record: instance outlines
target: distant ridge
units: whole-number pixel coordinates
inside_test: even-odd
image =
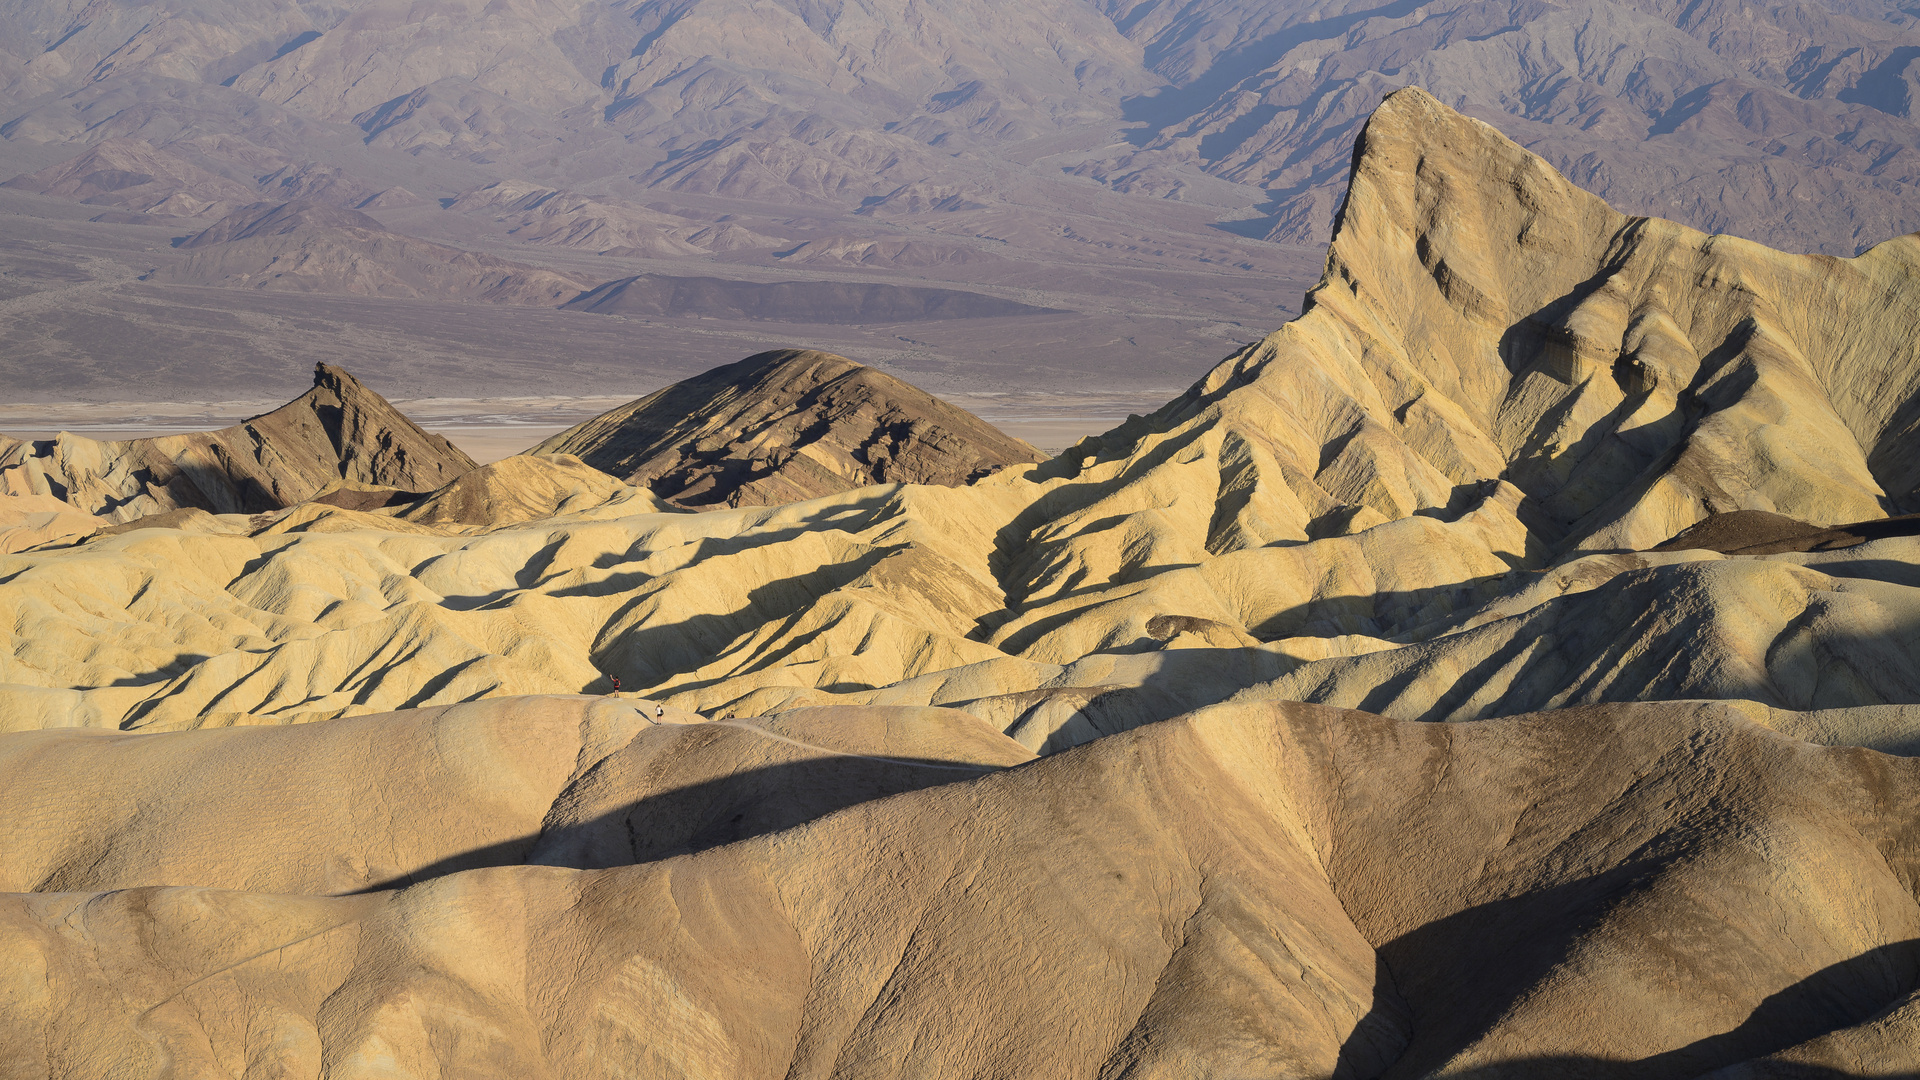
[[[964,290],[843,281],[790,281],[763,283],[704,277],[640,275],[605,283],[563,305],[566,309],[611,314],[656,315],[694,314],[711,318],[755,319],[820,324],[848,324],[998,317],[1058,313],[1058,309],[1044,308]]]
[[[321,364],[316,366],[314,388],[279,409],[217,431],[126,441],[97,441],[63,432],[54,440],[24,442],[0,436],[0,493],[52,495],[84,511],[119,523],[178,509],[197,509],[213,513],[257,513],[292,506],[337,480],[416,491],[433,491],[478,466],[443,437],[424,431],[342,368]]]
[[[568,454],[675,503],[688,506],[769,505],[816,497],[877,483],[961,484],[1011,465],[1043,460],[1040,452],[968,413],[893,377],[837,355],[808,350],[781,350],[758,354],[676,384],[554,436],[528,453]]]
[[[276,204],[254,204],[234,211],[207,228],[179,242],[177,246],[184,248],[198,248],[220,243],[265,236],[285,235],[302,228],[352,228],[375,232],[388,232],[380,222],[361,212],[303,199]]]
[[[590,281],[480,252],[466,251],[394,232],[366,214],[310,200],[296,200],[274,205],[255,203],[230,213],[206,229],[179,242],[180,247],[194,250],[184,261],[153,272],[144,279],[168,283],[397,298],[431,298],[552,307],[580,294]]]
[[[4,181],[3,187],[146,214],[203,217],[224,213],[237,205],[256,201],[259,197],[251,187],[202,168],[169,151],[159,149],[139,138],[106,139],[68,162]]]

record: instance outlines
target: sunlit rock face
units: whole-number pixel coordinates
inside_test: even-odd
[[[0,524],[0,883],[1,1061],[20,1075],[523,1073],[530,1076],[849,1076],[904,1068],[934,1076],[1896,1076],[1920,1067],[1916,803],[1920,803],[1920,528],[1914,526],[1915,240],[1894,239],[1853,260],[1794,255],[1614,211],[1487,126],[1407,89],[1384,101],[1362,133],[1324,274],[1301,317],[1240,351],[1167,406],[1045,461],[956,408],[842,358],[804,350],[759,355],[638,401],[506,461],[431,478],[377,400],[332,368],[257,444],[307,447],[313,490],[248,512],[188,503],[114,527],[36,488]],[[22,444],[4,477],[51,479],[42,444]],[[344,438],[292,441],[293,418],[330,416]],[[253,475],[207,449],[206,477]]]

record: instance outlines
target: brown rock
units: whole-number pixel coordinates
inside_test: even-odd
[[[1709,550],[1731,555],[1760,555],[1837,550],[1883,538],[1920,535],[1920,515],[1905,515],[1891,518],[1826,527],[1759,510],[1742,510],[1712,515],[1650,550],[1661,552],[1693,550]]]
[[[411,491],[432,491],[476,467],[474,462],[442,437],[424,431],[342,369],[324,363],[316,366],[314,389],[279,409],[218,431],[105,443],[64,433],[54,440],[0,445],[0,490],[16,494],[50,494],[86,511],[120,523],[176,509],[195,508],[214,513],[255,513],[287,507],[307,499],[338,479]]]
[[[568,454],[682,506],[777,505],[882,482],[958,486],[1011,465],[1042,461],[1039,452],[968,413],[892,377],[839,356],[803,349],[762,353],[674,385],[562,433],[537,446],[531,453]]]

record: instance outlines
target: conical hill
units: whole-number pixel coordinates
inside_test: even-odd
[[[695,507],[784,504],[878,483],[962,484],[1007,467],[1040,461],[1043,456],[1021,440],[1005,435],[977,417],[885,373],[832,354],[808,350],[781,350],[758,354],[675,384],[553,437],[529,452],[572,454],[594,466],[680,505]]]

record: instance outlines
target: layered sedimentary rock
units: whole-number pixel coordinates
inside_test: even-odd
[[[682,505],[768,505],[791,502],[878,483],[958,485],[1013,465],[1041,461],[1041,454],[981,420],[884,373],[832,354],[803,350],[784,350],[759,354],[674,385],[547,439],[533,452],[568,454]]]
[[[474,462],[444,439],[421,429],[343,370],[323,363],[316,368],[314,388],[284,407],[223,430],[120,442],[98,441],[65,433],[52,440],[29,442],[0,438],[0,492],[51,495],[80,510],[117,522],[187,508],[225,514],[262,512],[294,505],[340,479],[419,492],[437,489],[475,467]]]

